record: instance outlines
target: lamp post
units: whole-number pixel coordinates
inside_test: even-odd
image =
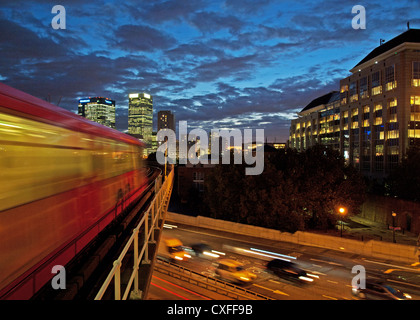
[[[395,218],[397,214],[394,212],[392,212],[392,222],[393,238],[393,243],[396,243],[395,234]]]
[[[343,227],[343,218],[345,214],[345,210],[346,211],[344,207],[340,207],[339,210],[338,210],[341,216],[341,230],[340,237],[342,237]]]

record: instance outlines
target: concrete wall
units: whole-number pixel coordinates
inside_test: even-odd
[[[215,219],[199,216],[195,217],[168,212],[166,218],[167,221],[212,229],[267,239],[287,242],[302,245],[321,247],[339,251],[360,254],[366,257],[388,260],[411,264],[419,261],[417,247],[373,240],[364,242],[362,241],[331,236],[299,231],[293,234],[276,230]]]

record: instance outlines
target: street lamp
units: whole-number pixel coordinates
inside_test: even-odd
[[[397,214],[394,212],[392,212],[392,222],[393,238],[393,243],[396,243],[395,234],[395,218]]]
[[[346,209],[344,207],[340,207],[338,211],[339,211],[340,215],[342,216],[341,221],[341,231],[340,235],[342,238],[343,226],[343,218],[345,214]]]

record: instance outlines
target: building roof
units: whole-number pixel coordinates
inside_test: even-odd
[[[301,110],[301,112],[303,112],[318,106],[323,105],[324,105],[335,99],[336,96],[337,98],[338,91],[332,91],[311,101],[306,107]]]
[[[355,68],[360,65],[394,48],[405,42],[420,43],[420,29],[410,29],[405,32],[390,40],[379,46],[373,50],[363,59],[353,68]]]

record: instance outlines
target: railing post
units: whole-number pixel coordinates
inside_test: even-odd
[[[134,237],[134,261],[133,272],[135,272],[134,285],[134,292],[137,293],[138,293],[139,289],[139,283],[138,285],[139,280],[139,276],[138,272],[139,268],[139,264],[138,260],[139,256],[138,243],[138,237],[139,231],[136,227],[133,231]]]
[[[151,228],[153,231],[151,233],[151,239],[148,241],[153,242],[154,240],[154,235],[155,223],[154,219],[153,204],[153,200],[152,203],[149,209],[150,214],[151,218]]]
[[[144,238],[144,242],[143,244],[145,249],[143,257],[143,262],[146,263],[150,263],[148,251],[148,235],[149,231],[148,220],[148,214],[145,218],[144,223],[144,227],[145,227],[144,231],[145,233]]]
[[[121,277],[120,273],[121,267],[121,262],[117,260],[115,261],[114,262],[114,266],[117,266],[114,277],[114,290],[115,300],[121,300]]]
[[[158,224],[159,221],[156,220],[155,207],[155,201],[153,201],[151,207],[150,206],[151,218],[151,223],[152,221],[151,229],[153,230],[151,234],[151,238],[149,241],[149,242],[155,244],[156,242],[156,238],[155,240],[156,234],[156,233],[159,229]]]
[[[161,188],[159,194],[159,215],[160,219],[163,219],[163,205],[162,207],[163,201],[163,188]]]

